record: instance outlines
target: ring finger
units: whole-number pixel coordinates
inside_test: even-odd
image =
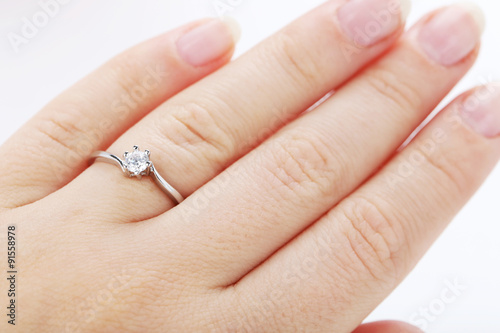
[[[166,100],[202,77],[215,70],[230,60],[234,49],[234,44],[227,26],[218,20],[201,20],[184,26],[140,44],[119,55],[57,97],[24,126],[0,148],[0,154],[11,168],[9,173],[0,174],[0,193],[8,195],[1,195],[0,205],[6,208],[14,208],[34,202],[59,189],[72,180],[86,168],[89,155],[95,150],[102,149],[108,146],[141,118]],[[183,61],[174,43],[179,37],[196,28],[207,25],[219,36],[220,42],[212,49],[211,60],[204,64],[199,60],[194,64]],[[193,52],[198,53],[192,44]]]

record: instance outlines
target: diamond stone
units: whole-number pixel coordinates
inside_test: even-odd
[[[125,159],[125,165],[128,171],[135,176],[139,175],[143,172],[148,168],[149,157],[147,152],[143,152],[136,149],[134,151],[126,154]]]

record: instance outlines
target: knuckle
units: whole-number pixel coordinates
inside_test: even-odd
[[[147,98],[148,91],[144,87],[144,80],[147,75],[143,73],[145,65],[138,60],[139,59],[126,53],[116,57],[110,61],[107,70],[103,76],[105,81],[108,80],[116,83],[123,93],[130,96],[134,96],[134,101],[138,97]]]
[[[413,87],[411,82],[406,82],[404,77],[398,74],[393,70],[381,67],[377,67],[367,71],[366,80],[368,84],[376,93],[388,98],[387,102],[391,103],[401,110],[411,110],[417,108],[421,103],[421,99],[415,87]]]
[[[290,190],[295,193],[302,195],[305,193],[313,193],[317,195],[318,191],[326,196],[329,192],[329,185],[334,175],[335,168],[331,166],[333,158],[329,147],[317,136],[304,133],[289,133],[273,141],[269,150],[269,154],[264,154],[268,162],[262,161],[266,171],[271,175],[271,184],[278,184],[277,188],[285,188],[287,196]]]
[[[405,256],[405,234],[403,231],[402,226],[398,224],[398,220],[389,215],[389,209],[385,208],[386,204],[380,200],[369,199],[358,197],[345,202],[342,210],[343,216],[341,228],[342,234],[348,245],[351,255],[347,257],[352,267],[352,257],[359,268],[371,275],[375,280],[384,282],[395,283],[400,275],[399,271],[401,256]]]
[[[86,131],[81,128],[80,127],[77,114],[79,111],[71,107],[69,107],[62,113],[50,117],[42,118],[35,122],[37,131],[43,135],[47,139],[54,143],[65,151],[74,152],[79,139],[86,137]]]
[[[305,83],[313,87],[318,80],[319,73],[322,71],[318,67],[318,61],[309,51],[304,49],[298,42],[295,31],[290,27],[277,34],[275,41],[273,54],[275,52],[274,59],[278,59],[278,64],[282,67],[288,77],[292,79],[296,84],[303,86]]]
[[[197,102],[190,102],[182,105],[173,105],[169,106],[169,112],[161,115],[159,121],[155,122],[157,125],[157,130],[161,142],[166,139],[181,148],[197,156],[201,154],[207,159],[219,164],[231,156],[235,149],[234,145],[235,141],[228,129],[224,128],[221,121],[215,118],[211,111],[211,107]]]
[[[410,155],[410,159],[415,161],[422,160],[432,170],[429,175],[437,180],[435,184],[440,187],[446,193],[455,193],[457,196],[465,191],[465,187],[470,177],[470,172],[467,171],[465,165],[467,165],[466,159],[470,159],[470,157],[464,157],[462,161],[461,153],[451,152],[429,154],[424,147],[417,145],[415,149]]]

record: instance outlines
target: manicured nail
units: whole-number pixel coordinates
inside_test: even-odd
[[[177,42],[177,46],[179,54],[185,61],[193,66],[197,67],[206,65],[224,56],[232,49],[239,38],[240,34],[240,30],[238,25],[235,20],[229,19],[220,20],[214,19],[189,31],[179,38]]]
[[[444,66],[451,66],[456,64],[465,58],[475,49],[478,44],[485,25],[485,21],[484,16],[480,8],[471,3],[464,3],[442,9],[433,16],[422,27],[417,38],[422,48],[429,57],[434,61]]]
[[[491,84],[478,88],[465,99],[461,108],[461,113],[462,117],[465,121],[473,130],[482,135],[489,138],[500,136],[500,83]]]
[[[347,37],[352,40],[358,45],[366,47],[372,45],[396,32],[405,22],[411,8],[411,4],[410,0],[350,0],[339,9],[337,15],[342,30]]]

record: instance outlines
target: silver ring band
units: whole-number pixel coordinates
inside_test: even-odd
[[[138,146],[134,146],[134,151],[130,153],[125,151],[124,156],[124,160],[123,160],[117,156],[104,151],[97,151],[91,154],[89,163],[91,164],[95,161],[101,161],[118,166],[127,177],[136,177],[140,179],[144,176],[151,176],[159,187],[176,205],[182,202],[184,199],[181,194],[168,183],[157,171],[150,159],[150,153],[147,149],[144,152],[140,151]]]

